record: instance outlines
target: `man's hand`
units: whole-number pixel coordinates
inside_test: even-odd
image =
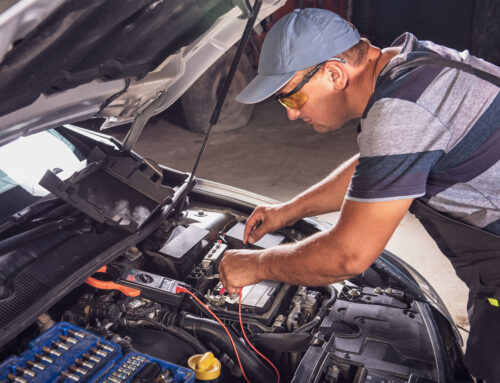
[[[278,204],[274,205],[266,205],[258,206],[249,217],[246,223],[243,240],[244,244],[248,242],[252,244],[260,240],[265,234],[274,232],[283,227],[293,225],[299,218],[294,217],[292,206],[288,204]]]
[[[236,294],[239,288],[257,283],[262,280],[259,276],[259,260],[260,250],[227,250],[224,255],[219,265],[219,278],[229,294]]]
[[[298,285],[319,286],[340,281],[363,272],[374,262],[381,252],[411,204],[412,199],[403,199],[390,201],[372,202],[362,202],[346,200],[342,208],[340,217],[336,225],[326,231],[319,232],[299,242],[280,245],[257,251],[240,250],[236,251],[226,251],[219,267],[220,278],[229,293],[235,293],[238,288],[264,280],[274,280]]]

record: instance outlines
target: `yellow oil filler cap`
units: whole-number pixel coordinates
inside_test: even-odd
[[[195,371],[195,375],[197,380],[204,381],[208,381],[217,379],[220,375],[221,367],[220,361],[216,358],[212,352],[207,352],[203,354],[199,354],[191,356],[188,360],[188,364],[191,369]]]

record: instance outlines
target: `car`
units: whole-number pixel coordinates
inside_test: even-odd
[[[244,222],[255,206],[275,201],[256,194],[195,177],[134,153],[134,145],[148,119],[171,105],[239,39],[252,12],[253,2],[232,0],[176,1],[128,0],[97,0],[89,3],[76,0],[22,0],[0,14],[0,292],[0,382],[183,382],[206,381],[233,382],[473,382],[462,361],[462,340],[442,300],[419,273],[387,250],[363,273],[343,282],[324,286],[296,286],[269,280],[244,288],[240,296],[227,295],[218,278],[217,267],[226,249],[267,247],[297,241],[331,226],[317,218],[307,218],[266,236],[253,245],[242,243]],[[104,118],[103,127],[132,124],[123,142],[97,131],[82,128],[84,120]],[[256,23],[273,13],[284,1],[264,0]]]

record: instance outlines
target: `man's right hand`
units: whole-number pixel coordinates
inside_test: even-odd
[[[275,205],[264,205],[256,207],[252,214],[249,217],[246,223],[243,240],[245,244],[248,242],[252,244],[260,240],[265,234],[274,232],[283,227],[292,225],[300,219],[294,216],[292,207],[288,204],[277,204]]]

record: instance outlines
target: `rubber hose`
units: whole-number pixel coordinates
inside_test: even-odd
[[[328,309],[329,308],[334,304],[337,299],[337,291],[335,287],[331,284],[325,287],[330,291],[330,299],[322,305],[322,306],[318,314],[321,318],[325,316]]]
[[[255,345],[264,347],[275,351],[286,352],[305,352],[309,347],[313,336],[308,333],[259,333],[253,335],[251,338],[251,342]]]
[[[138,318],[137,321],[141,321],[149,323],[155,326],[164,330],[168,333],[176,337],[192,346],[196,352],[203,354],[207,352],[208,350],[200,341],[186,331],[181,328],[171,325],[168,326],[154,320],[147,318]]]
[[[214,343],[226,353],[236,359],[235,353],[231,342],[226,332],[218,322],[210,319],[196,317],[188,314],[181,315],[178,319],[178,325],[184,329],[193,332],[195,335]],[[231,329],[228,329],[232,337],[238,351],[239,356],[245,372],[249,377],[251,381],[258,382],[276,382],[276,377],[274,372],[270,370],[266,364],[260,360],[256,353],[242,342]]]

